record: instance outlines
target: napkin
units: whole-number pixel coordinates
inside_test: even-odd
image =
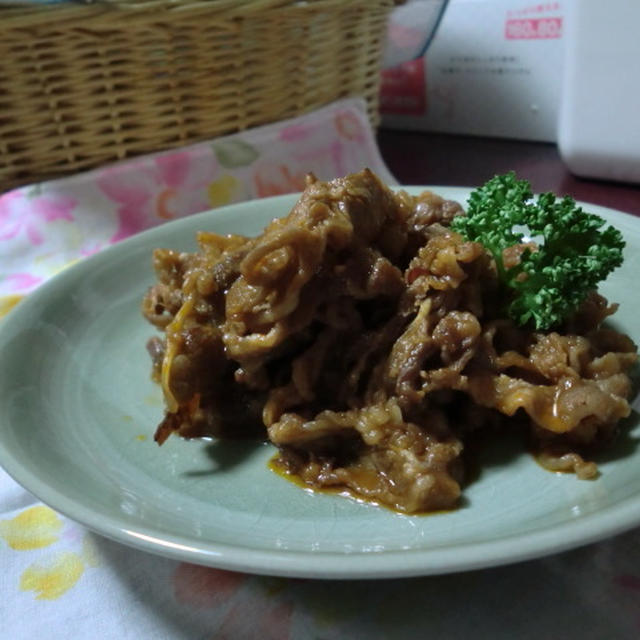
[[[26,294],[67,266],[129,236],[172,219],[249,199],[302,191],[306,173],[313,172],[320,180],[328,180],[369,167],[387,183],[395,182],[381,158],[366,113],[365,101],[356,98],[340,101],[306,115],[183,148],[126,161],[70,177],[19,188],[0,196],[0,317]]]

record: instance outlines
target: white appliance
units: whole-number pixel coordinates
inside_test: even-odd
[[[570,0],[566,22],[565,39],[565,64],[561,95],[558,135],[558,145],[562,157],[571,171],[580,176],[640,183],[640,0]]]

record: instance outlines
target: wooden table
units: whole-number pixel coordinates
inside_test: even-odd
[[[568,171],[553,144],[405,131],[381,130],[378,134],[378,140],[382,155],[390,170],[402,184],[425,185],[478,186],[496,174],[503,173],[513,169],[517,175],[530,181],[534,192],[549,191],[562,195],[568,194],[576,199],[603,205],[640,216],[640,185],[634,185],[576,178]]]

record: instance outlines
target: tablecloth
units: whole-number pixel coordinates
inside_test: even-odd
[[[0,635],[11,640],[42,638],[155,639],[210,639],[475,638],[636,638],[640,636],[640,539],[636,531],[558,555],[503,567],[440,576],[376,581],[322,581],[253,576],[183,563],[122,546],[87,530],[38,501],[0,469]],[[26,294],[66,266],[128,236],[171,219],[243,199],[299,190],[303,177],[301,166],[325,180],[368,165],[387,182],[393,182],[379,155],[361,103],[350,99],[300,118],[183,149],[128,161],[73,177],[19,189],[0,196],[0,308],[5,313]]]

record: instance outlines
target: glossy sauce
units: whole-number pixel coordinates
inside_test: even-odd
[[[290,482],[296,486],[312,494],[321,494],[337,496],[350,499],[360,504],[377,506],[396,514],[411,517],[423,517],[451,513],[457,510],[457,508],[426,511],[411,513],[407,513],[379,501],[364,498],[347,487],[318,487],[311,485],[295,474],[288,471],[280,461],[277,452],[269,461],[267,465],[272,472]]]

